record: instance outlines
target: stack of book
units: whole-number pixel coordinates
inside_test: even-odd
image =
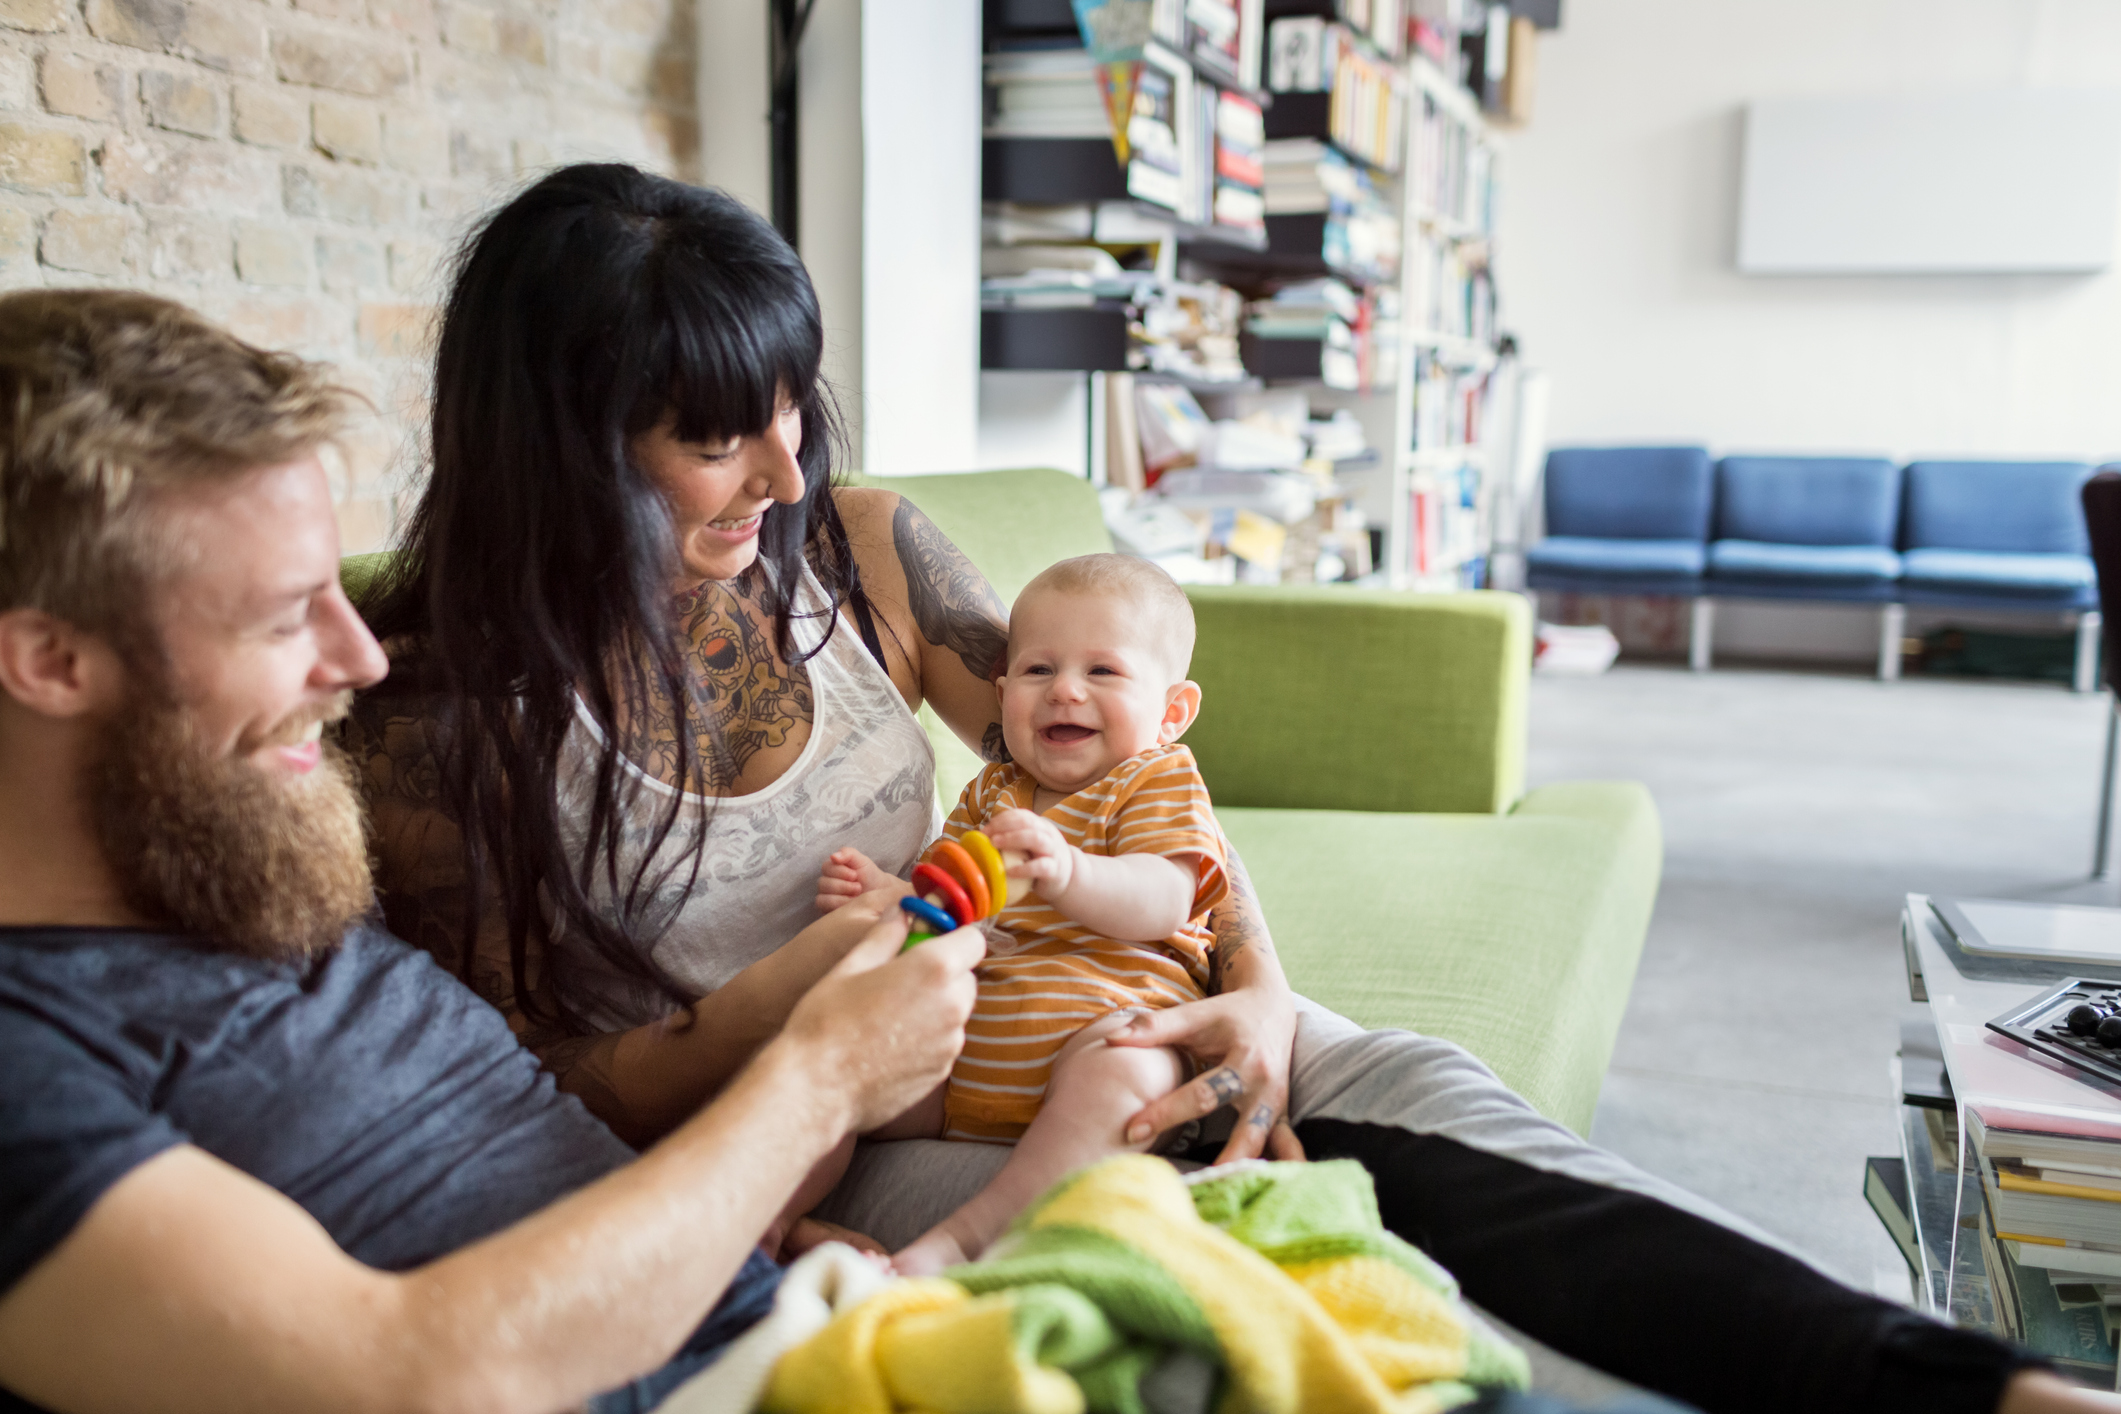
[[[1206,383],[1237,383],[1248,377],[1239,353],[1243,298],[1227,286],[1206,282],[1168,282],[1155,285],[1137,305],[1136,317],[1130,324],[1130,367]]]
[[[1317,16],[1294,16],[1274,21],[1269,30],[1268,87],[1275,93],[1330,95],[1323,135],[1354,157],[1384,171],[1397,173],[1402,163],[1408,99],[1405,80],[1400,68],[1343,25]]]
[[[2064,1371],[2113,1388],[2117,1329],[2121,1327],[2121,1086],[2047,1059],[1987,1023],[2033,999],[2036,982],[2059,980],[2051,962],[1977,953],[1963,936],[1954,944],[1926,900],[1912,895],[1901,925],[1915,995],[1928,1001],[1931,1024],[1911,1042],[1905,1030],[1900,1051],[1903,1115],[1930,1119],[1928,1145],[1909,1138],[1903,1149],[1910,1206],[1919,1240],[1916,1261],[1929,1310],[1973,1310],[1998,1332],[2055,1361]],[[1921,1083],[1932,1054],[1943,1062],[1945,1086]],[[1936,1170],[1941,1185],[1917,1181],[1918,1169]],[[2062,976],[2094,970],[2078,964],[2062,967]],[[1940,1098],[1950,1109],[1915,1109]]]
[[[1247,308],[1246,331],[1263,351],[1249,361],[1263,378],[1315,377],[1329,387],[1352,391],[1362,389],[1365,357],[1358,349],[1358,336],[1367,333],[1364,303],[1356,292],[1337,279],[1323,278],[1283,286],[1269,299],[1253,301]]]
[[[1399,272],[1402,224],[1368,172],[1323,140],[1307,138],[1270,140],[1264,148],[1264,207],[1267,215],[1324,215],[1318,255],[1326,264],[1366,280],[1392,280]]]
[[[2105,1134],[2060,1134],[2053,1116],[2023,1117],[2038,1129],[2005,1129],[1967,1108],[1968,1137],[1980,1161],[1983,1205],[1980,1234],[1995,1313],[2002,1333],[2082,1371],[2110,1382],[2116,1361],[2115,1327],[2121,1326],[2121,1142]]]
[[[1004,51],[985,56],[986,104],[985,135],[995,137],[1066,138],[1109,138],[1110,125],[1090,54],[1082,49]]]

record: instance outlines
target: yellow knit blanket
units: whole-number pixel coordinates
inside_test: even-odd
[[[1237,1165],[1191,1185],[1159,1159],[1131,1155],[1096,1164],[1062,1181],[1021,1217],[986,1259],[937,1278],[892,1283],[781,1356],[760,1406],[774,1414],[889,1414],[903,1409],[965,1414],[1144,1414],[1143,1383],[1174,1360],[1191,1362],[1217,1381],[1216,1408],[1225,1411],[1435,1411],[1470,1400],[1481,1386],[1524,1387],[1529,1377],[1523,1355],[1464,1318],[1449,1274],[1382,1228],[1368,1174],[1353,1162]]]

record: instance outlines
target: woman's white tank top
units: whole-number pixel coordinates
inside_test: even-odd
[[[715,799],[676,790],[623,762],[640,785],[623,829],[619,875],[622,889],[629,881],[660,815],[679,796],[679,813],[647,878],[670,869],[650,916],[670,916],[671,922],[642,958],[655,980],[645,980],[614,965],[586,937],[548,917],[554,985],[570,1010],[600,1032],[644,1025],[719,987],[819,917],[814,902],[819,875],[832,851],[851,845],[901,877],[941,830],[933,751],[923,728],[848,621],[840,620],[825,647],[806,661],[814,709],[810,737],[795,762],[773,783],[753,794]],[[580,852],[602,735],[580,701],[558,766],[562,824],[572,851]],[[831,621],[823,588],[805,567],[792,630],[800,652],[813,649]],[[607,913],[615,911],[600,866],[590,896]],[[703,830],[708,838],[688,894],[688,854]]]

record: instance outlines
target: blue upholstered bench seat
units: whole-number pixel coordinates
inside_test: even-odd
[[[1701,576],[1705,563],[1705,546],[1698,540],[1630,539],[1563,535],[1548,537],[1527,551],[1528,566],[1535,571],[1608,574],[1633,578],[1660,577],[1691,579]]]
[[[1912,549],[1905,554],[1904,576],[1910,584],[1959,585],[1986,590],[2022,590],[2029,593],[2067,592],[2096,584],[2094,565],[2088,556],[2066,553],[2018,553],[1939,549]]]
[[[1890,549],[1872,545],[1809,545],[1731,539],[1715,541],[1709,548],[1708,563],[1712,579],[1733,578],[1857,584],[1892,582],[1901,574],[1901,557]]]
[[[1904,554],[1903,595],[1909,602],[1957,604],[1966,607],[2053,607],[2059,609],[2096,608],[2096,574],[2090,557],[2071,553],[2022,553],[1933,549],[1913,549]]]

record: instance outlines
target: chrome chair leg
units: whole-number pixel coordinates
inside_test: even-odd
[[[1897,603],[1889,603],[1882,606],[1880,620],[1880,637],[1878,651],[1877,677],[1881,681],[1896,681],[1901,677],[1903,640],[1905,633],[1905,606]]]
[[[2072,685],[2072,690],[2083,694],[2093,691],[2097,685],[2102,616],[2098,611],[2086,611],[2079,616],[2076,631],[2076,649]]]
[[[2103,881],[2112,877],[2111,842],[2117,748],[2121,746],[2121,698],[2110,696],[2105,751],[2101,774],[2100,798],[2092,876],[2095,881]]]

